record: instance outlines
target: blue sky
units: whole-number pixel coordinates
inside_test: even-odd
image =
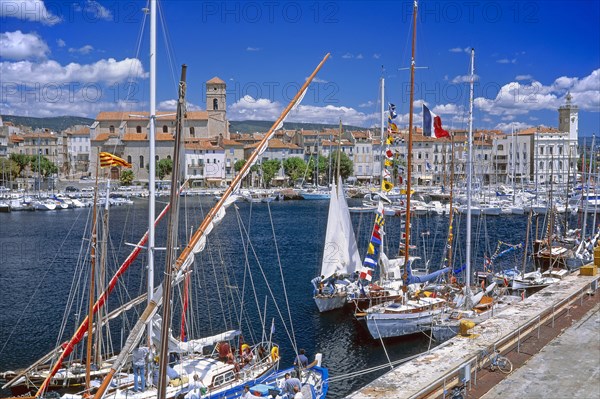
[[[386,101],[395,103],[404,122],[408,120],[408,71],[400,69],[409,66],[412,1],[378,1],[314,2],[293,1],[237,2],[175,0],[159,2],[158,99],[160,110],[173,108],[180,63],[188,64],[188,100],[192,109],[204,109],[204,82],[217,75],[228,83],[227,103],[229,119],[274,119],[327,51],[332,54],[302,104],[289,120],[334,123],[341,117],[344,123],[371,127],[379,121],[379,77],[386,77]],[[569,90],[580,110],[580,135],[600,134],[600,1],[420,1],[417,28],[417,65],[428,68],[416,70],[417,114],[421,100],[442,117],[445,125],[458,128],[467,126],[468,88],[464,81],[469,69],[469,48],[476,48],[475,127],[509,129],[536,125],[557,126],[557,110]],[[75,1],[0,0],[0,113],[37,116],[77,115],[93,117],[100,111],[145,110],[148,105],[148,21],[143,18],[144,1]]]

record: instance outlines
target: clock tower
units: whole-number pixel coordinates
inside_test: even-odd
[[[572,97],[569,91],[566,97],[566,104],[560,107],[559,108],[559,131],[569,133],[569,139],[576,141],[578,140],[578,106],[571,104]]]

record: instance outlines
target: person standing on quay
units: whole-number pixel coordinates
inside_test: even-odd
[[[146,359],[150,351],[148,347],[141,346],[133,350],[132,355],[132,359],[134,379],[134,392],[144,392],[146,385],[146,380],[145,371]],[[141,385],[139,382],[141,376]]]

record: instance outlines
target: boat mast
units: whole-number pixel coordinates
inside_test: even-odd
[[[155,152],[156,154],[155,143],[156,107],[156,0],[150,0],[150,63],[150,91],[149,140],[149,185],[148,230],[147,258],[148,262],[147,280],[148,304],[150,303],[154,289],[154,259],[155,237],[155,228],[154,224],[155,216],[155,171],[156,165]],[[147,339],[148,347],[152,348],[152,327],[150,322],[147,327]]]
[[[409,126],[407,150],[407,172],[406,195],[406,207],[405,230],[404,259],[404,266],[405,264],[403,279],[405,282],[408,278],[408,272],[407,268],[409,260],[410,228],[410,220],[411,212],[410,208],[411,194],[411,180],[412,158],[413,126],[413,116],[414,86],[415,64],[416,29],[418,5],[417,0],[415,0],[413,4],[413,23],[412,46],[410,73],[410,88],[409,111]],[[405,294],[408,288],[405,283],[402,288]]]
[[[592,139],[592,143],[590,151],[591,154],[589,164],[587,180],[586,194],[586,198],[583,209],[584,214],[583,219],[582,231],[581,240],[583,242],[586,236],[587,215],[588,211],[590,195],[589,190],[591,184],[591,180],[593,159],[595,140],[595,134]],[[585,168],[585,155],[584,158],[584,163],[583,168]],[[583,193],[582,197],[583,198]]]
[[[94,197],[92,220],[91,245],[90,252],[90,281],[89,296],[88,319],[88,332],[86,354],[86,373],[85,384],[86,392],[88,395],[91,385],[91,366],[93,334],[93,318],[94,296],[96,256],[97,234],[96,224],[97,226],[97,211],[98,189],[98,180],[100,157],[98,152],[97,158]],[[48,381],[44,381],[44,383],[36,395],[40,394]]]
[[[454,211],[453,202],[454,171],[454,136],[452,133],[451,138],[451,152],[452,156],[450,162],[451,166],[450,179],[449,207],[449,225],[448,242],[447,265],[452,268],[453,244],[453,215]],[[451,269],[451,273],[453,273],[453,269]]]
[[[468,129],[468,148],[467,171],[467,207],[466,230],[466,259],[465,282],[466,306],[470,307],[471,260],[471,206],[472,175],[473,171],[473,134],[472,130],[473,118],[474,79],[474,50],[472,47],[471,52],[470,90]]]
[[[516,150],[516,144],[515,137],[514,126],[511,122],[511,130],[513,146],[512,151],[512,192],[513,190],[512,197],[512,204],[514,207],[515,203],[515,191],[516,187],[515,186],[516,164],[516,159],[515,154],[517,153]]]
[[[175,245],[176,247],[179,206],[179,194],[175,189],[178,185],[180,168],[181,138],[183,131],[183,121],[185,109],[186,79],[186,74],[187,66],[182,64],[181,75],[181,79],[179,85],[179,99],[177,107],[176,128],[172,175],[171,178],[171,185],[170,202],[172,211],[169,214],[168,218],[165,273],[164,285],[164,293],[161,331],[159,372],[158,395],[159,398],[166,398],[166,393],[167,379],[166,381],[168,358],[169,328],[171,317],[171,296],[173,264],[176,258]]]

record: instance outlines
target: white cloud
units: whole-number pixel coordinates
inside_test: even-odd
[[[371,107],[375,105],[375,102],[374,102],[370,100],[365,103],[362,103],[357,107],[362,108],[366,108]]]
[[[567,91],[570,91],[573,97],[573,103],[577,105],[584,110],[594,112],[600,112],[600,69],[596,69],[587,76],[580,78],[563,76],[558,78],[549,86],[536,81],[525,84],[517,82],[511,82],[503,85],[494,99],[480,97],[475,99],[475,106],[491,115],[499,116],[527,114],[532,111],[545,110],[556,110],[560,105],[564,104]]]
[[[52,10],[48,10],[42,0],[0,0],[0,17],[10,18],[14,18],[36,22],[39,22],[45,25],[54,25],[61,22],[61,18],[53,14]],[[57,6],[57,3],[52,5]]]
[[[531,127],[532,125],[522,122],[513,122],[507,123],[503,122],[498,124],[493,128],[495,129],[503,131],[507,133],[511,132],[514,129],[515,132],[519,130],[520,130]]]
[[[460,48],[462,47],[457,47],[449,49],[450,52],[456,53],[460,53],[464,52],[466,53],[470,53],[471,49],[470,47]]]
[[[66,42],[62,39],[57,39],[56,42],[58,47],[64,47],[66,46]]]
[[[373,53],[373,58],[376,59],[380,59],[381,55],[382,54],[376,53],[374,55]]]
[[[514,64],[516,63],[516,59],[512,58],[514,59],[503,58],[496,61],[498,63],[503,64],[507,64],[511,63]]]
[[[158,110],[165,111],[176,111],[178,102],[179,101],[175,99],[171,99],[169,100],[161,101],[158,105]],[[201,110],[201,107],[192,103],[188,102],[186,104],[186,109],[189,111],[196,111]]]
[[[362,126],[370,126],[379,120],[379,113],[366,114],[349,107],[328,105],[324,106],[300,105],[297,109],[291,112],[286,120],[296,122],[328,123],[333,124],[338,123],[341,117],[344,124],[348,124]],[[247,95],[229,107],[228,116],[229,120],[275,120],[280,114],[283,109],[282,105],[278,102],[267,99],[256,99]]]
[[[463,106],[458,106],[455,104],[450,103],[448,104],[437,105],[433,107],[432,111],[436,114],[442,115],[449,114],[455,115],[459,114],[463,114],[465,112]]]
[[[354,58],[353,54],[349,53],[345,53],[341,58],[345,59],[349,59]]]
[[[312,81],[313,83],[317,83],[324,84],[329,83],[329,81],[315,77]],[[306,77],[305,80],[308,80],[308,77]]]
[[[96,1],[92,0],[87,0],[83,9],[86,14],[87,19],[99,19],[111,21],[113,20],[113,15],[111,11],[100,4]]]
[[[246,48],[246,51],[253,52],[260,51],[261,49],[257,47],[250,47],[250,46]]]
[[[27,59],[40,59],[45,58],[50,51],[48,46],[46,43],[40,36],[35,33],[23,33],[19,30],[12,32],[0,33],[0,57],[8,59],[20,60]]]
[[[363,55],[359,53],[356,57],[356,59],[362,59],[365,57]]]
[[[529,74],[524,74],[526,75],[517,75],[515,78],[515,80],[520,81],[528,80],[532,80],[533,78],[533,76]]]
[[[471,79],[471,76],[469,75],[459,75],[452,79],[451,83],[456,84],[466,83],[470,83]],[[479,80],[479,76],[478,75],[474,75],[473,78],[474,81],[478,81]]]
[[[89,54],[94,48],[90,45],[85,45],[79,48],[69,48],[68,51],[70,53],[77,53],[85,55]]]
[[[55,61],[51,60],[35,63],[29,61],[9,62],[0,62],[0,74],[2,78],[2,85],[8,84],[29,86],[53,84],[75,83],[79,84],[94,83],[105,83],[109,84],[127,81],[132,78],[145,78],[148,74],[144,72],[141,60],[127,58],[120,61],[110,58],[100,60],[92,64],[85,64],[71,63],[64,66]]]

